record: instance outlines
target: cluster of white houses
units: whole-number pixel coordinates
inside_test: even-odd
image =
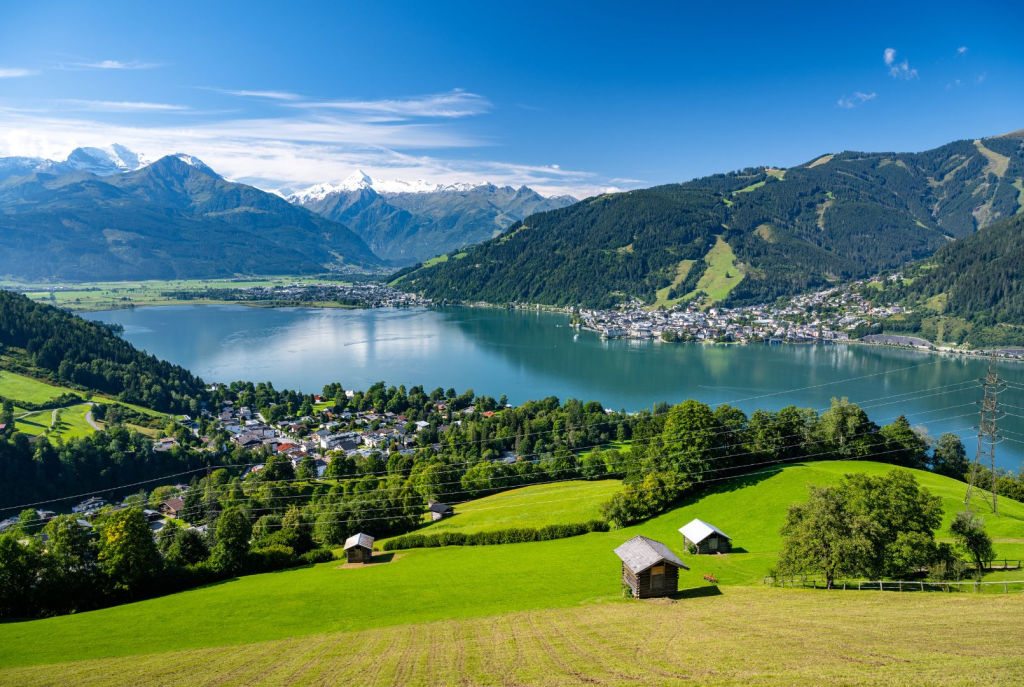
[[[696,302],[667,309],[648,310],[637,300],[614,310],[582,310],[578,313],[583,327],[598,332],[605,338],[660,339],[701,342],[728,341],[742,343],[754,341],[780,342],[845,341],[850,339],[850,332],[862,323],[878,320],[905,312],[898,306],[874,307],[851,288],[863,286],[861,281],[845,287],[837,287],[792,298],[786,305],[759,305],[734,308],[701,308]],[[819,316],[808,316],[811,311],[823,311],[831,314]]]
[[[613,550],[622,562],[622,581],[635,598],[647,598],[672,595],[678,591],[679,570],[690,570],[685,563],[663,543],[638,535]],[[693,554],[723,554],[731,551],[731,539],[716,527],[696,518],[679,530],[683,537],[684,549]]]

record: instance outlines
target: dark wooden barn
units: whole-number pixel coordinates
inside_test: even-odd
[[[432,522],[454,515],[454,509],[449,505],[441,503],[431,500],[428,504]]]
[[[374,538],[368,534],[359,533],[348,538],[345,543],[344,550],[346,557],[348,563],[368,563],[371,561]]]
[[[636,536],[614,550],[622,562],[623,583],[630,587],[635,598],[646,598],[664,596],[675,594],[678,590],[679,569],[690,570],[665,544],[640,536]]]
[[[704,554],[727,553],[731,551],[731,538],[716,527],[699,519],[695,519],[678,530],[684,537],[684,546],[696,548],[696,554]]]

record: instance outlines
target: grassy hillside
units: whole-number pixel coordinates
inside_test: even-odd
[[[73,393],[84,397],[84,392],[55,385],[27,376],[0,369],[0,396],[12,400],[15,404],[16,429],[26,434],[37,436],[49,431],[51,436],[65,439],[81,437],[96,431],[85,418],[91,407],[87,404],[79,404],[61,409],[58,420],[55,424],[53,409],[31,412],[19,407],[19,401],[37,404],[44,404],[55,399],[64,394]],[[165,415],[141,406],[117,401],[103,394],[93,394],[93,401],[113,405],[120,405],[153,418],[165,418]],[[135,428],[146,433],[152,431],[140,427]]]
[[[563,523],[579,523],[602,518],[598,506],[621,489],[621,480],[605,480],[592,482],[568,482],[524,487],[485,497],[456,507],[456,515],[434,523],[418,531],[427,534],[445,530],[468,532],[524,527],[542,527],[547,525]]]
[[[59,683],[80,685],[131,684],[239,685],[260,684],[582,684],[753,684],[786,682],[791,684],[862,683],[962,684],[984,674],[1005,685],[1024,681],[1024,667],[1019,652],[1024,634],[1018,619],[1024,611],[1024,596],[984,597],[877,593],[832,593],[770,589],[724,588],[721,594],[697,595],[673,602],[636,602],[619,599],[603,604],[313,636],[230,646],[0,670],[0,682],[30,687]],[[144,646],[151,635],[140,628],[139,644]]]
[[[682,574],[680,588],[703,587],[702,574],[713,573],[723,585],[760,585],[780,545],[778,531],[790,503],[804,499],[807,485],[833,483],[849,472],[883,473],[890,466],[861,462],[826,462],[792,466],[721,483],[715,490],[642,524],[621,530],[554,541],[483,547],[449,547],[398,552],[388,563],[345,569],[335,562],[285,572],[247,577],[166,597],[70,616],[0,625],[0,665],[10,666],[155,653],[397,626],[412,623],[463,619],[550,608],[565,609],[621,601],[619,562],[611,550],[638,533],[663,541],[679,554],[683,548],[678,528],[695,517],[710,521],[734,538],[736,552],[720,556],[682,556],[692,569]],[[1024,517],[1024,505],[1004,500],[1001,517],[987,519],[999,554],[1020,557],[1024,551],[1020,538]],[[928,473],[916,473],[921,483],[943,497],[948,519],[959,507],[966,485]],[[298,640],[297,647],[315,640]],[[532,493],[523,489],[519,499]]]

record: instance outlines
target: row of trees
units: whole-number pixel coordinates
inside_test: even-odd
[[[633,442],[623,466],[625,489],[604,505],[606,519],[620,526],[648,518],[703,482],[722,479],[773,464],[797,460],[867,459],[936,472],[962,480],[969,467],[963,444],[955,434],[945,433],[933,444],[926,435],[914,429],[902,414],[889,424],[879,428],[861,408],[845,399],[833,399],[831,408],[822,414],[792,406],[776,411],[755,410],[749,417],[739,409],[724,404],[715,409],[694,400],[673,407],[666,413],[640,417],[632,429]]]
[[[255,532],[247,517],[239,509],[227,509],[218,519],[214,528],[205,532],[181,527],[172,522],[155,539],[141,508],[136,507],[110,512],[98,520],[94,528],[82,526],[73,516],[57,516],[44,527],[45,541],[37,537],[19,540],[18,534],[0,534],[0,617],[37,617],[84,611],[171,592],[246,573],[266,572],[306,563],[321,562],[334,558],[330,550],[318,548],[312,536],[312,524],[296,511],[287,514],[273,531]]]

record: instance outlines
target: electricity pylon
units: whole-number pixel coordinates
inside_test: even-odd
[[[978,443],[976,455],[972,467],[965,502],[969,511],[971,507],[971,501],[979,474],[979,466],[984,463],[990,465],[991,487],[991,499],[985,496],[979,497],[990,505],[993,513],[998,514],[995,451],[997,441],[998,395],[1005,387],[1005,383],[999,380],[997,364],[994,360],[989,366],[986,378],[982,380],[984,387],[984,396],[981,405],[980,423],[977,427],[978,431]]]

